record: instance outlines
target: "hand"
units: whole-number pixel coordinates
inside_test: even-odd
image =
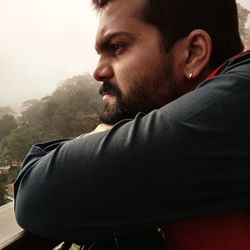
[[[89,133],[91,134],[100,132],[111,129],[111,128],[114,126],[110,125],[103,123],[100,124],[95,128],[96,129]]]
[[[103,123],[102,123],[98,125],[92,132],[83,134],[78,137],[78,138],[93,134],[105,131],[110,129],[114,126],[110,125]]]

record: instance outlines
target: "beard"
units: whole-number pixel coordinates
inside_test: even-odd
[[[110,105],[108,103],[104,104],[102,112],[99,115],[100,122],[112,125],[124,119],[133,119],[139,112],[148,113],[153,110],[161,107],[173,100],[176,99],[176,90],[173,83],[173,64],[172,57],[168,56],[164,64],[165,65],[152,70],[150,74],[134,77],[131,82],[132,82],[131,87],[129,91],[129,97],[123,96],[121,91],[118,86],[118,84],[111,83],[110,81],[104,81],[99,91],[99,95],[103,95],[103,93],[107,92],[114,96],[115,96],[116,100],[114,104]]]
[[[126,107],[126,103],[123,101],[121,92],[117,85],[112,84],[108,81],[104,81],[99,91],[100,96],[101,94],[102,96],[104,92],[108,92],[114,96],[116,97],[116,101],[113,105],[105,104],[104,104],[102,112],[99,114],[99,118],[102,123],[104,123],[112,125],[120,121],[121,120],[128,118],[132,118],[134,116],[130,110]]]

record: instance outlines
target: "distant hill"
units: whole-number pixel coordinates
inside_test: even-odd
[[[3,116],[7,114],[9,114],[15,116],[16,114],[16,112],[12,107],[8,106],[0,106],[0,120],[2,117]]]

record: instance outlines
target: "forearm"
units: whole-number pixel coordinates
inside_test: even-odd
[[[97,239],[118,234],[124,232],[156,226],[202,214],[250,206],[249,147],[247,141],[241,140],[241,146],[236,135],[242,137],[235,127],[235,131],[222,129],[226,126],[221,121],[208,124],[196,121],[197,114],[180,113],[171,106],[152,112],[148,116],[138,115],[134,121],[124,121],[114,126],[111,130],[62,143],[50,149],[35,148],[42,154],[40,156],[32,154],[29,160],[25,162],[24,167],[15,185],[16,199],[16,211],[18,222],[28,230],[49,237],[74,240]],[[238,123],[232,117],[232,122],[238,127]],[[224,109],[214,108],[219,111]]]

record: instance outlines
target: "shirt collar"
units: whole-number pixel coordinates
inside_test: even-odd
[[[216,75],[221,68],[225,65],[227,61],[226,61],[223,63],[217,68],[211,72],[207,78],[207,80],[211,78]],[[246,53],[250,52],[250,50],[248,50],[237,54],[234,56],[229,59],[232,59],[237,58],[237,57]]]

